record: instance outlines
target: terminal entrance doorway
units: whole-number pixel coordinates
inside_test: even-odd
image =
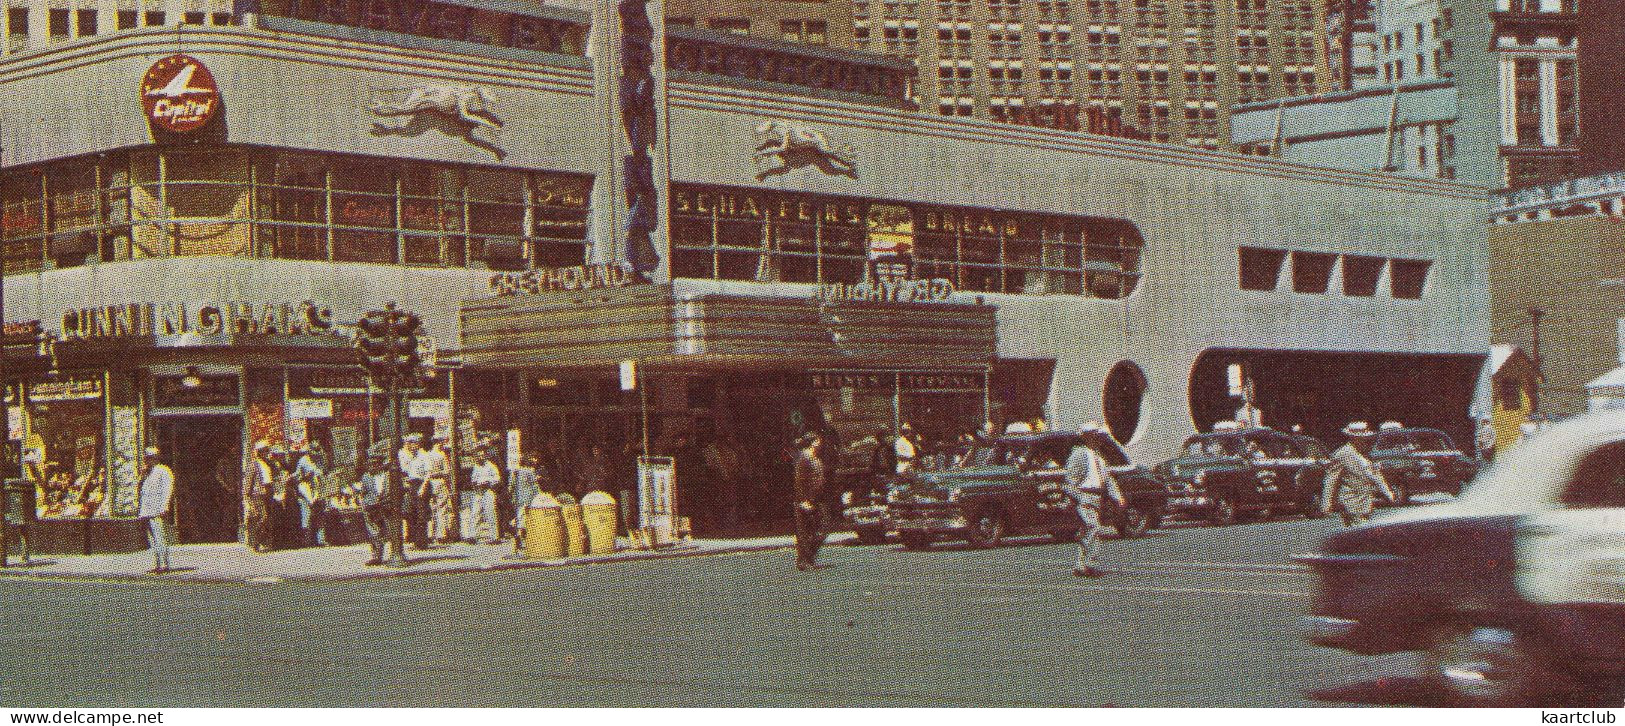
[[[1471,449],[1474,429],[1467,415],[1484,356],[1464,354],[1418,354],[1211,349],[1200,354],[1192,369],[1189,388],[1192,422],[1198,432],[1210,431],[1215,422],[1235,419],[1244,399],[1231,395],[1229,367],[1238,364],[1253,389],[1253,405],[1261,412],[1263,425],[1285,431],[1295,426],[1333,448],[1342,443],[1341,429],[1351,421],[1367,421],[1373,428],[1386,421],[1397,421],[1407,426],[1438,428],[1446,432],[1458,448]]]
[[[187,415],[154,417],[154,442],[160,449],[162,461],[174,471],[176,483],[173,504],[177,540],[182,543],[218,543],[238,541],[242,510],[240,490],[242,475],[242,419],[240,415]]]

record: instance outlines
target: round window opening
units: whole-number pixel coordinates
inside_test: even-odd
[[[1123,361],[1114,366],[1105,379],[1103,398],[1103,409],[1110,434],[1121,443],[1128,443],[1140,426],[1143,401],[1147,386],[1147,380],[1142,368],[1130,361]]]

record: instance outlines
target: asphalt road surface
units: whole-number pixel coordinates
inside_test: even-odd
[[[1224,528],[1178,527],[1135,541],[1107,541],[1108,578],[1082,581],[1069,573],[1076,547],[1033,538],[982,551],[949,544],[914,553],[897,546],[828,546],[822,571],[798,573],[787,551],[564,568],[316,584],[89,583],[0,581],[0,706],[1104,706],[1292,706],[1414,702],[1414,659],[1359,657],[1306,645],[1297,638],[1296,621],[1307,606],[1311,579],[1288,555],[1309,551],[1336,523],[1294,519]]]

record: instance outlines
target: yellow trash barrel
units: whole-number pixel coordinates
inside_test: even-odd
[[[565,556],[566,548],[565,527],[559,502],[551,495],[542,491],[534,497],[526,509],[525,516],[526,529],[525,544],[525,557],[532,559],[558,559]]]
[[[588,540],[583,519],[582,507],[570,494],[559,494],[558,499],[561,506],[561,513],[565,534],[565,543],[567,555],[572,557],[586,554]]]
[[[581,505],[589,546],[588,551],[592,554],[609,554],[616,551],[617,513],[617,503],[610,495],[601,491],[594,491],[582,496]]]

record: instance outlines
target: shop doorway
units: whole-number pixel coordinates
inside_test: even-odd
[[[186,415],[155,418],[155,442],[160,447],[162,460],[174,471],[176,482],[174,512],[178,541],[184,543],[238,542],[241,517],[242,419],[235,415]]]

